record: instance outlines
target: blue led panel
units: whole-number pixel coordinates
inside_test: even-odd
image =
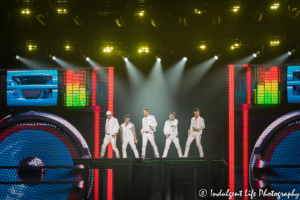
[[[10,106],[57,106],[58,85],[57,70],[25,70],[23,71],[7,71],[7,105]]]
[[[300,103],[300,66],[288,66],[287,71],[287,95],[288,103]]]

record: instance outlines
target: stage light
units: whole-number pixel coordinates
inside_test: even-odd
[[[86,54],[86,52],[82,52],[82,50],[80,50],[80,58],[88,62],[90,61],[90,57],[88,56],[91,54]]]
[[[127,56],[126,58],[125,56],[124,61],[127,62],[128,60]]]
[[[74,23],[78,26],[84,26],[84,24],[85,24],[83,19],[78,13],[74,18],[73,16]]]
[[[148,53],[149,52],[149,48],[148,47],[144,47],[142,48],[141,48],[137,51],[140,53],[144,52]]]
[[[261,48],[256,48],[256,52],[255,52],[252,54],[254,58],[259,57],[262,55],[263,55],[264,51],[264,45],[261,45]]]
[[[279,3],[275,3],[273,4],[272,4],[270,8],[274,10],[275,9],[279,8]]]
[[[288,50],[288,55],[293,55],[297,53],[299,49],[299,43],[298,43],[291,45]]]
[[[57,9],[58,14],[67,14],[67,9]]]
[[[240,7],[239,6],[235,6],[231,8],[231,11],[235,12],[239,11]]]
[[[237,43],[233,43],[235,44],[232,44],[230,48],[233,50],[237,48],[240,48],[241,44]]]
[[[206,45],[201,45],[196,48],[199,50],[205,50],[206,49]]]
[[[30,10],[28,9],[22,9],[21,12],[23,14],[30,14]]]
[[[201,14],[202,12],[198,9],[194,9],[194,14]]]
[[[47,58],[51,60],[56,60],[56,56],[53,55],[53,53],[48,53],[48,48],[47,51]]]
[[[264,53],[261,51],[257,51],[257,52],[252,54],[254,58],[255,56],[255,58],[260,56]]]
[[[20,56],[16,55],[16,59],[19,59],[19,57]]]
[[[186,61],[187,61],[187,57],[183,57],[183,60]]]
[[[271,41],[270,44],[270,46],[279,46],[280,42],[278,41]]]
[[[112,52],[113,51],[113,47],[105,47],[103,50],[103,52]]]
[[[297,49],[295,48],[293,49],[288,51],[289,56],[290,55],[293,55],[297,53]]]
[[[123,17],[121,15],[120,17],[115,19],[116,24],[120,27],[124,27],[125,25],[125,21]]]
[[[70,46],[66,46],[65,49],[68,50],[70,49]]]
[[[150,22],[153,26],[154,27],[159,27],[160,25],[161,24],[159,19],[155,18],[150,18]]]
[[[161,56],[158,54],[157,53],[155,57],[157,61],[157,62],[161,62]]]
[[[28,49],[29,51],[33,50],[37,50],[37,46],[33,45],[28,45]]]
[[[216,55],[214,57],[215,60],[218,60],[219,57]]]
[[[144,16],[144,11],[140,11],[136,13],[136,15],[143,16]]]

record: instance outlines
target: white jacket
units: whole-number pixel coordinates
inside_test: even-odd
[[[116,134],[114,133],[118,133],[119,129],[119,124],[117,119],[113,117],[112,116],[108,122],[108,119],[106,119],[105,132],[105,134],[108,133],[111,135]],[[108,124],[108,131],[107,128],[107,122]]]
[[[147,119],[145,116],[142,120],[142,132],[148,131],[152,132],[156,132],[157,122],[154,116],[152,115],[148,115]],[[151,127],[149,126],[154,127],[154,131],[153,131],[149,128]]]
[[[195,118],[194,116],[191,120],[191,122],[190,129],[188,129],[192,132],[196,132],[194,133],[200,132],[198,133],[202,134],[202,131],[205,127],[204,120],[203,118],[199,116],[196,121],[197,126],[196,126],[198,130],[199,131],[194,131],[194,127],[193,126]]]
[[[171,139],[175,138],[178,134],[178,121],[177,119],[173,119],[171,122],[171,120],[167,120],[165,123],[164,128],[164,133],[165,135],[170,134],[170,139]],[[173,127],[170,126],[173,125]]]

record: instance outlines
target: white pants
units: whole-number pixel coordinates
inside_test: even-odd
[[[169,150],[169,148],[173,140],[173,142],[178,152],[179,157],[182,157],[182,151],[180,145],[178,136],[177,136],[171,139],[170,138],[170,137],[166,139],[166,142],[164,152],[162,157],[166,157]]]
[[[146,148],[148,140],[149,140],[154,150],[155,156],[158,157],[159,155],[158,151],[154,138],[154,134],[152,133],[143,133],[143,137],[142,152],[142,157],[145,157],[146,152]]]
[[[134,142],[134,140],[129,141],[125,140],[124,141],[122,145],[122,150],[123,158],[127,158],[127,153],[126,151],[128,144],[129,143],[134,153],[136,158],[139,158],[139,154],[137,150],[136,146]]]
[[[184,157],[188,157],[188,156],[190,145],[194,139],[196,140],[196,144],[198,148],[200,155],[200,157],[203,157],[204,155],[202,147],[200,142],[201,140],[201,134],[199,132],[193,131],[189,134],[189,135],[187,140],[185,150]]]
[[[105,135],[105,136],[102,147],[101,146],[101,150],[100,157],[104,157],[107,146],[110,142],[111,142],[113,150],[115,151],[116,157],[120,157],[119,151],[116,146],[116,142],[117,136],[113,137],[112,135]]]

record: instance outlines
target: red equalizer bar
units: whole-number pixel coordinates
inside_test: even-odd
[[[246,67],[246,90],[247,100],[247,104],[243,104],[243,109],[242,107],[243,115],[243,187],[244,191],[249,190],[249,159],[249,155],[248,157],[249,151],[248,143],[249,137],[249,107],[251,103],[251,66],[250,68],[248,64],[243,65],[243,67]],[[245,195],[244,198],[244,200],[248,200],[249,197]]]
[[[92,73],[92,104],[94,111],[94,158],[99,158],[100,150],[100,106],[97,106],[96,103],[97,84],[97,74],[95,70]],[[98,200],[99,198],[99,171],[100,170],[96,169],[94,171],[94,200]]]
[[[229,130],[228,134],[229,145],[228,143],[229,151],[229,188],[230,192],[234,192],[235,188],[235,172],[234,167],[235,163],[234,158],[234,147],[235,143],[234,138],[234,95],[234,65],[229,65],[229,110]],[[232,200],[234,200],[234,196],[233,195]]]
[[[112,116],[113,115],[114,91],[114,69],[113,67],[109,67],[108,70],[108,110],[112,112]],[[112,169],[108,169],[107,172],[107,200],[113,200],[113,171]],[[113,158],[113,152],[111,142],[108,146],[108,158]]]

